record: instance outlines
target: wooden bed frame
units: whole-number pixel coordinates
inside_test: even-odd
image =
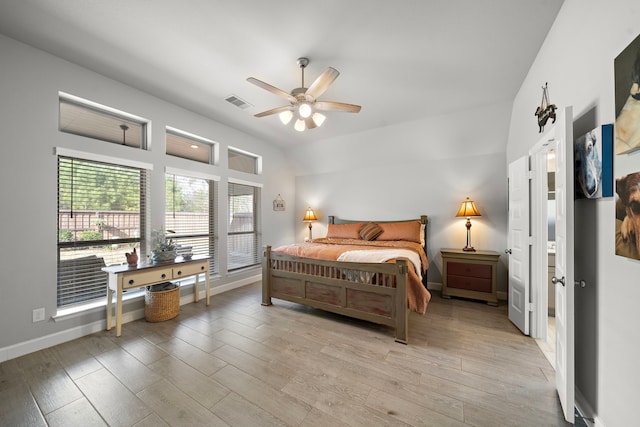
[[[262,287],[262,305],[270,306],[272,297],[379,324],[395,327],[395,341],[408,344],[408,327],[407,286],[409,262],[406,258],[400,258],[394,263],[363,263],[330,261],[294,256],[272,251],[269,245],[264,251]],[[369,221],[339,220],[333,216],[329,216],[329,224],[338,224],[364,222]],[[422,215],[419,220],[424,225],[425,251],[427,244],[427,232],[428,216]],[[379,223],[404,221],[374,221]],[[395,287],[385,286],[395,282]],[[426,283],[426,275],[422,283]]]

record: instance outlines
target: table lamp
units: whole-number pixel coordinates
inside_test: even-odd
[[[471,225],[470,217],[475,216],[481,216],[474,202],[467,197],[465,201],[463,201],[461,206],[456,216],[457,217],[467,217],[466,227],[467,229],[467,237],[466,246],[461,250],[466,251],[476,251],[471,245],[470,233]]]
[[[309,233],[309,239],[311,242],[312,238],[312,222],[318,220],[313,210],[309,207],[308,208],[305,213],[303,220],[303,222],[307,222],[308,223]]]

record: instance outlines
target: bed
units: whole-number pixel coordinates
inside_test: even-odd
[[[431,296],[426,286],[428,263],[426,257],[428,216],[423,215],[418,219],[399,221],[364,221],[342,220],[330,215],[327,236],[300,244],[286,245],[274,249],[266,245],[263,262],[262,305],[270,306],[272,297],[375,323],[389,326],[395,329],[395,341],[408,344],[408,318],[411,310],[424,315]]]

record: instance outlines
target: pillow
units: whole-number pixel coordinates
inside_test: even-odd
[[[375,240],[381,233],[382,235],[383,229],[379,225],[375,223],[370,222],[365,225],[359,230],[359,236],[364,240],[370,241]]]
[[[376,240],[381,241],[408,241],[421,243],[421,239],[420,235],[421,225],[420,221],[414,221],[399,222],[387,223],[378,223],[384,232],[378,236]]]
[[[327,238],[346,239],[360,239],[359,231],[362,227],[364,223],[353,223],[349,224],[328,224]]]

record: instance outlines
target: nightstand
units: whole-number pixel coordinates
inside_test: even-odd
[[[498,302],[497,295],[497,264],[500,256],[498,252],[480,250],[473,252],[469,252],[458,249],[441,249],[441,253],[443,261],[443,275],[442,295],[444,299],[452,296],[483,300],[490,305],[496,306]]]

